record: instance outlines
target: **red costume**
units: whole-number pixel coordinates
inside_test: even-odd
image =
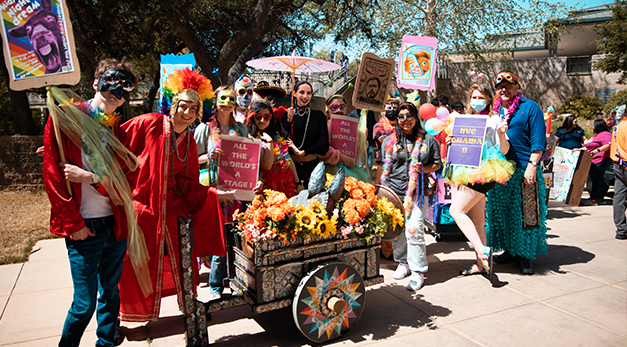
[[[193,256],[225,255],[225,249],[221,215],[217,195],[215,188],[202,186],[199,182],[199,168],[196,144],[188,130],[176,137],[177,149],[173,148],[173,134],[170,116],[153,113],[136,117],[123,124],[122,128],[127,132],[127,145],[130,151],[137,155],[139,166],[129,181],[137,183],[133,188],[133,202],[138,214],[138,222],[143,232],[150,257],[148,265],[154,293],[147,297],[143,295],[127,256],[124,263],[120,286],[120,296],[121,300],[120,319],[126,321],[144,322],[158,320],[161,297],[177,294],[179,305],[183,302],[181,280],[181,264],[179,258],[179,243],[177,217],[187,218],[191,215],[193,221],[194,241]],[[194,285],[198,285],[198,272],[195,268]],[[197,267],[196,261],[191,265]]]
[[[51,204],[50,230],[52,234],[67,237],[85,227],[84,219],[79,212],[81,204],[81,183],[71,183],[72,197],[68,192],[64,175],[58,164],[60,161],[59,148],[55,133],[52,117],[49,117],[44,130],[43,140],[46,150],[44,151],[42,173],[45,189]],[[82,168],[81,149],[64,133],[60,131],[62,145],[66,162]],[[126,216],[123,207],[114,205],[111,201],[111,205],[115,218],[115,234],[118,241],[127,238]],[[125,134],[118,125],[112,128],[115,136],[123,143]],[[97,184],[95,190],[107,197],[106,191],[101,184]]]

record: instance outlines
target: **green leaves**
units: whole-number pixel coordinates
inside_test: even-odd
[[[613,20],[595,26],[595,31],[604,37],[596,42],[598,51],[606,55],[595,62],[595,68],[607,73],[622,72],[621,77],[618,83],[624,84],[627,79],[627,1],[623,0],[617,0],[611,7],[613,14]]]

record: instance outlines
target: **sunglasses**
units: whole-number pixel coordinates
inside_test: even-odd
[[[410,114],[399,114],[397,118],[398,120],[402,122],[406,121],[410,121],[415,119],[415,117]]]
[[[122,85],[122,89],[127,92],[131,92],[134,88],[134,86],[133,81],[125,79],[124,79],[120,75],[120,71],[111,70],[105,75],[103,77],[106,82],[111,85],[121,84]],[[122,74],[124,74],[123,71]]]
[[[345,111],[346,109],[346,105],[344,104],[332,104],[328,106],[330,111],[332,112]]]
[[[243,95],[248,94],[248,96],[252,96],[253,92],[253,90],[251,89],[246,89],[242,88],[237,91],[237,93],[241,96],[245,96]]]
[[[514,85],[513,83],[505,82],[496,86],[495,89],[496,90],[498,91],[504,89],[509,89]]]
[[[263,114],[253,113],[252,115],[254,116],[255,120],[259,122],[263,121],[267,121],[271,120],[272,116],[271,114]]]

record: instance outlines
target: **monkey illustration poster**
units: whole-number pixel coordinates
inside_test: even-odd
[[[356,80],[352,101],[355,108],[366,109],[379,112],[384,111],[388,93],[388,88],[391,82],[393,72],[395,63],[393,59],[383,59],[372,53],[367,52],[362,55],[359,69]]]
[[[63,84],[75,85],[80,79],[80,71],[75,49],[71,24],[66,5],[60,0],[0,0],[0,11],[2,15],[2,34],[5,63],[10,75],[10,88],[16,90]]]
[[[435,77],[436,68],[437,48],[438,40],[433,37],[415,36],[403,35],[399,56],[398,69],[398,87],[423,90],[433,90],[435,86],[436,75]]]

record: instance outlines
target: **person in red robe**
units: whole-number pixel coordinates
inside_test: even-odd
[[[191,244],[179,244],[179,217],[192,220],[194,239],[192,252],[193,260],[197,256],[226,255],[222,219],[218,199],[218,192],[215,187],[207,187],[199,184],[199,167],[196,143],[188,127],[202,113],[203,101],[214,97],[209,80],[195,72],[185,68],[169,76],[166,86],[173,96],[169,115],[153,113],[136,117],[121,125],[126,132],[128,149],[137,156],[139,167],[133,174],[133,203],[138,215],[138,222],[144,234],[150,258],[148,265],[154,293],[147,296],[143,294],[129,262],[125,261],[120,282],[120,294],[121,300],[120,319],[124,321],[141,322],[158,320],[161,298],[176,294],[180,308],[184,302],[183,289],[188,284],[182,283],[181,272],[187,270],[180,264],[180,247],[191,247]],[[193,288],[199,283],[197,264],[194,260],[187,266],[193,266]]]

